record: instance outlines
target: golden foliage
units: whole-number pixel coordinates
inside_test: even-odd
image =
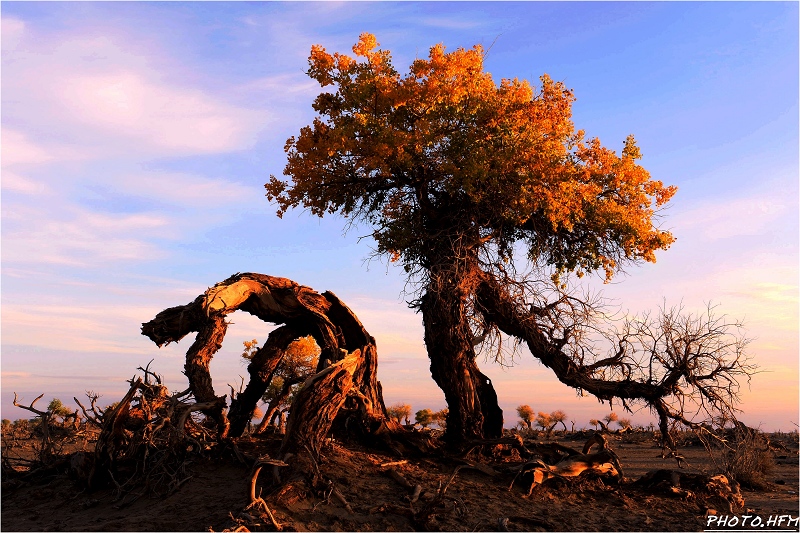
[[[410,423],[410,418],[412,410],[410,405],[401,403],[397,403],[387,408],[387,413],[390,419],[396,420],[399,423]]]
[[[534,412],[530,406],[526,404],[522,405],[519,405],[516,409],[518,415],[520,419],[524,422],[528,429],[531,429],[532,424],[535,418]]]
[[[332,212],[373,224],[379,252],[408,265],[425,264],[433,240],[467,237],[478,246],[491,243],[501,259],[508,260],[514,242],[524,241],[532,259],[545,260],[560,272],[604,270],[608,280],[624,261],[655,261],[654,250],[667,249],[674,239],[670,233],[653,227],[653,214],[671,198],[677,189],[655,180],[637,162],[642,156],[632,135],[627,138],[620,155],[575,128],[570,115],[574,92],[543,74],[537,89],[524,80],[502,79],[498,85],[484,69],[484,52],[480,45],[447,53],[442,44],[431,47],[428,59],[416,59],[405,76],[392,66],[390,53],[379,49],[375,36],[364,33],[353,48],[354,57],[338,53],[331,54],[318,44],[311,48],[308,74],[323,87],[334,86],[313,101],[318,117],[285,144],[288,160],[284,172],[291,184],[272,176],[266,186],[268,198],[277,202],[279,216],[300,204],[319,217]]]

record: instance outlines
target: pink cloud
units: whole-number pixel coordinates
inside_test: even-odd
[[[114,155],[175,156],[226,152],[243,149],[252,145],[268,120],[266,111],[229,103],[225,97],[194,86],[189,86],[170,76],[168,58],[136,41],[126,41],[123,33],[118,34],[107,28],[101,33],[48,36],[40,35],[15,19],[3,19],[4,33],[7,26],[12,35],[4,38],[3,71],[4,123],[24,124],[28,136],[37,135],[37,145],[46,147],[57,141],[70,143],[91,157],[106,157]],[[17,157],[42,159],[45,154],[28,149]]]

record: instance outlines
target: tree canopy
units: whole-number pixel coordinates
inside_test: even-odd
[[[334,212],[372,225],[379,252],[403,262],[408,271],[431,268],[430,241],[443,239],[451,246],[459,245],[491,252],[493,260],[510,258],[514,243],[524,241],[530,258],[556,266],[556,270],[584,272],[603,269],[610,278],[622,260],[655,261],[654,250],[668,248],[674,236],[653,226],[654,212],[672,197],[676,189],[652,178],[637,162],[642,155],[631,135],[619,155],[575,129],[571,119],[573,92],[544,74],[539,89],[517,79],[503,79],[498,85],[484,69],[484,50],[479,46],[447,53],[443,44],[432,47],[428,59],[416,59],[405,76],[396,71],[388,51],[380,50],[374,36],[364,33],[353,49],[356,58],[313,46],[308,74],[323,86],[334,88],[319,95],[313,105],[319,117],[286,142],[288,161],[283,173],[292,178],[290,183],[272,177],[266,186],[268,198],[278,201],[280,216],[288,209],[301,205],[318,216]]]

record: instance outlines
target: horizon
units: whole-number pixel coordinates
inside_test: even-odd
[[[380,379],[387,407],[398,402],[437,411],[446,405],[430,374],[419,315],[407,307],[403,268],[371,257],[370,229],[330,215],[321,220],[297,208],[279,220],[262,189],[271,174],[282,175],[285,141],[315,117],[310,103],[322,89],[304,73],[312,44],[347,53],[363,31],[374,33],[400,73],[439,42],[451,50],[484,44],[486,69],[495,79],[520,77],[536,85],[544,72],[575,91],[574,126],[619,152],[627,135],[634,133],[651,176],[679,190],[658,219],[678,240],[652,264],[634,265],[605,285],[600,275],[585,279],[580,286],[605,294],[619,315],[634,315],[678,305],[695,314],[712,304],[718,314],[745,321],[750,353],[761,371],[742,387],[741,421],[768,431],[796,431],[799,416],[798,307],[799,242],[798,11],[797,3],[329,3],[2,3],[2,333],[0,410],[4,419],[27,418],[28,412],[12,405],[14,391],[25,406],[43,392],[38,408],[57,397],[70,407],[90,389],[101,394],[103,406],[119,400],[128,388],[126,381],[149,362],[171,390],[184,390],[187,379],[181,373],[190,338],[158,350],[138,329],[161,310],[186,303],[235,272],[256,272],[288,278],[319,291],[335,291],[377,340]],[[510,369],[479,358],[479,367],[494,383],[508,428],[516,424],[516,405],[529,404],[535,412],[562,409],[579,427],[610,412],[609,407],[562,384],[523,348]],[[243,340],[265,340],[271,327],[239,311],[210,367],[218,395],[248,373],[240,356]],[[613,410],[643,426],[653,418],[644,408],[630,416],[617,405]]]

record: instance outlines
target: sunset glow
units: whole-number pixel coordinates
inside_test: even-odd
[[[184,356],[191,339],[159,349],[140,333],[140,326],[164,308],[188,303],[208,287],[239,271],[287,277],[321,292],[329,289],[350,306],[377,341],[381,384],[387,405],[402,402],[436,411],[445,407],[444,397],[431,378],[420,316],[409,309],[403,268],[371,258],[371,229],[333,216],[319,219],[298,208],[280,218],[264,196],[264,183],[286,166],[285,142],[315,118],[311,105],[320,87],[305,74],[312,44],[347,51],[364,30],[374,34],[400,71],[439,42],[449,50],[483,44],[485,69],[496,79],[523,77],[535,85],[544,73],[574,90],[573,121],[619,153],[628,134],[634,134],[651,177],[679,189],[658,220],[677,240],[653,262],[631,267],[605,285],[602,273],[584,279],[585,287],[604,294],[620,317],[678,305],[693,313],[714,305],[717,313],[745,323],[751,357],[761,370],[742,386],[742,421],[765,430],[794,430],[798,421],[798,212],[798,5],[794,3],[297,3],[14,3],[2,3],[2,417],[16,419],[28,414],[12,405],[14,391],[27,403],[40,394],[71,403],[93,389],[107,405],[123,395],[136,368],[150,362],[171,390],[185,389]],[[509,428],[517,422],[516,406],[527,403],[536,411],[564,410],[579,429],[610,410],[591,396],[579,397],[523,349],[508,366],[481,360],[480,369],[492,379]],[[247,373],[241,354],[243,340],[265,339],[270,328],[252,316],[234,313],[225,343],[210,367],[219,395]],[[645,409],[630,416],[634,423],[647,425],[654,418]]]

